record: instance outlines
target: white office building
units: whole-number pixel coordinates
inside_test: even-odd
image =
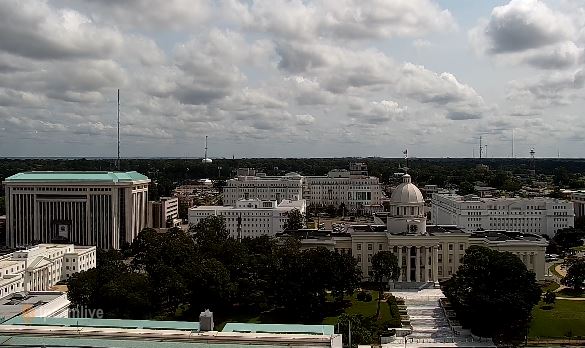
[[[351,163],[349,171],[336,169],[332,170],[325,176],[309,176],[305,177],[306,188],[303,196],[309,204],[317,206],[327,206],[332,205],[337,208],[343,204],[348,212],[354,213],[356,212],[375,211],[375,206],[381,206],[382,194],[382,189],[378,177],[368,176],[367,167],[364,163]]]
[[[57,240],[63,240],[78,245],[92,245],[106,249],[119,249],[125,242],[130,243],[147,224],[148,185],[150,181],[147,177],[136,172],[24,172],[9,177],[4,180],[7,212],[6,242],[9,247],[22,247],[38,242],[48,243]]]
[[[161,197],[159,201],[148,201],[148,219],[147,226],[153,228],[159,228],[174,227],[180,224],[178,212],[179,212],[179,201],[178,197]],[[171,226],[166,226],[169,221]]]
[[[347,213],[364,212],[371,212],[381,210],[382,189],[378,178],[369,176],[366,163],[350,163],[350,170],[340,169],[331,170],[327,175],[319,176],[303,176],[294,172],[281,176],[267,176],[250,169],[239,169],[237,177],[227,181],[224,190],[223,204],[227,206],[233,206],[237,200],[244,199],[275,200],[279,202],[283,200],[290,200],[305,199],[309,205],[322,206],[332,205],[337,208],[343,204]]]
[[[235,206],[200,206],[189,209],[189,224],[197,224],[202,220],[211,216],[220,216],[224,218],[226,227],[230,234],[233,238],[258,237],[264,235],[273,236],[277,233],[283,232],[284,226],[288,219],[288,214],[292,209],[297,209],[304,214],[306,210],[306,201],[302,200],[291,201],[289,200],[284,200],[279,203],[274,200],[244,199],[236,202]]]
[[[548,198],[483,198],[473,195],[464,196],[453,194],[434,194],[432,200],[431,222],[435,224],[444,225],[454,225],[466,231],[489,230],[495,229],[547,235],[552,236],[557,230],[574,226],[574,219],[575,215],[572,201]]]
[[[20,250],[0,257],[0,298],[15,293],[23,291],[46,291],[60,281],[69,278],[72,274],[96,267],[96,246],[75,246],[71,244],[41,244],[24,250]]]
[[[276,201],[279,203],[283,200],[298,200],[303,198],[303,177],[297,173],[289,173],[284,176],[267,176],[263,173],[257,173],[254,171],[250,171],[250,175],[240,175],[235,178],[226,181],[226,184],[223,190],[223,206],[235,206],[238,200],[257,199],[264,201]],[[242,174],[242,168],[238,171]]]

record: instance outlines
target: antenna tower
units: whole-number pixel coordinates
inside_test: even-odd
[[[483,151],[482,140],[482,136],[480,136],[479,141],[479,159],[482,159]]]
[[[118,89],[117,92],[117,156],[116,167],[119,172],[120,168],[120,89]]]

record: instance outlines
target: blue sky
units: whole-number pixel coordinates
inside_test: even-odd
[[[538,157],[583,157],[584,130],[585,0],[542,1],[538,0],[489,1],[433,0],[322,0],[318,1],[256,0],[202,0],[56,1],[8,0],[0,2],[0,156],[111,156],[116,154],[116,88],[121,88],[122,156],[203,156],[204,137],[209,136],[210,157],[286,157],[367,156],[399,157],[405,147],[413,157],[471,157],[481,135],[488,148],[488,157],[510,157],[513,131],[517,157],[526,157],[534,146]]]

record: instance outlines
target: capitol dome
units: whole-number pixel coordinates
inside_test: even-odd
[[[411,182],[411,177],[408,173],[403,176],[403,183],[402,183],[396,187],[391,196],[391,204],[419,204],[424,203],[423,195],[416,185]]]

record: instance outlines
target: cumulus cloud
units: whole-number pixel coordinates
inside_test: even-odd
[[[403,120],[407,110],[406,106],[402,107],[394,101],[383,100],[379,102],[375,101],[368,103],[362,103],[359,105],[353,105],[348,113],[348,115],[356,119],[356,122],[366,122],[372,124],[381,124],[390,121]]]
[[[50,7],[47,1],[17,0],[8,0],[0,2],[0,49],[15,54],[37,59],[65,59],[79,57],[104,58],[108,57],[123,46],[123,36],[115,29],[96,26],[89,18],[78,12],[68,9],[57,9]]]
[[[547,107],[551,105],[566,105],[571,103],[582,91],[585,86],[585,70],[576,70],[578,71],[567,73],[558,73],[543,76],[533,79],[520,81],[515,79],[509,83],[508,99],[515,102],[521,102],[536,108],[543,107]]]
[[[354,40],[359,39],[388,38],[400,36],[416,37],[435,31],[445,31],[454,29],[456,25],[451,13],[447,10],[443,10],[433,2],[428,0],[390,1],[377,0],[369,2],[354,0],[322,0],[311,2],[296,0],[251,1],[229,0],[224,2],[223,6],[229,18],[238,22],[249,30],[267,32],[291,39],[310,39],[316,37],[323,37]]]
[[[508,4],[494,8],[488,20],[483,20],[474,28],[470,30],[469,35],[472,43],[478,52],[497,57],[506,62],[527,64],[538,68],[549,69],[559,69],[574,66],[583,58],[583,48],[579,46],[577,25],[571,16],[552,9],[540,0],[512,0]]]

